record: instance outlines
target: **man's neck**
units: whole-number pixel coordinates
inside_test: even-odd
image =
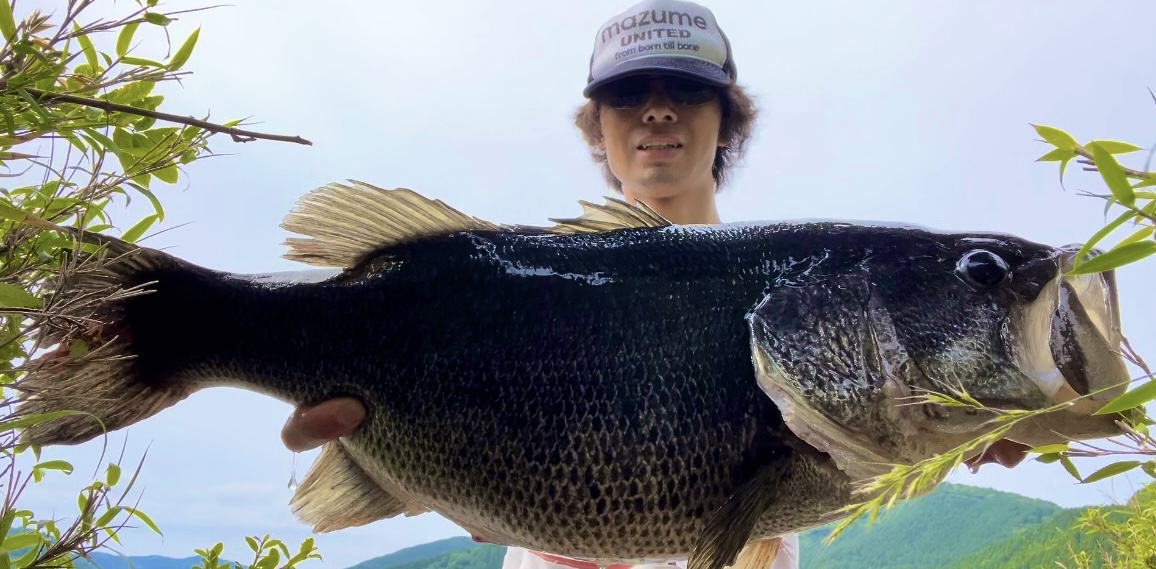
[[[641,199],[645,204],[669,221],[675,224],[716,224],[721,222],[717,212],[714,191],[707,192],[689,192],[670,197],[660,198],[647,198]],[[640,199],[636,193],[627,188],[623,188],[623,195],[626,202],[633,203]]]

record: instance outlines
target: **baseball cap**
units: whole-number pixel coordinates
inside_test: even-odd
[[[719,27],[713,13],[704,6],[684,0],[643,0],[607,21],[598,31],[591,56],[588,81],[583,93],[588,98],[594,90],[610,81],[638,73],[653,72],[678,75],[720,86],[730,85],[738,77],[729,40]]]

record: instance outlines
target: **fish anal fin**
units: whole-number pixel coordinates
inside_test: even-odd
[[[606,197],[606,205],[597,205],[583,200],[579,201],[584,213],[578,218],[550,218],[556,224],[548,230],[552,233],[561,234],[596,233],[627,228],[666,227],[672,224],[644,203],[631,204],[618,198]]]
[[[331,183],[318,188],[299,199],[294,208],[284,219],[281,228],[306,237],[290,237],[284,242],[291,250],[283,256],[287,259],[318,266],[348,268],[358,264],[364,256],[379,249],[428,237],[463,231],[500,229],[499,225],[467,215],[438,200],[427,198],[408,188],[385,189],[354,180],[347,184]]]
[[[775,559],[781,547],[782,539],[777,537],[751,542],[742,549],[733,565],[728,566],[728,569],[767,569]]]
[[[764,552],[751,538],[757,524],[779,498],[778,490],[787,474],[787,466],[780,464],[762,466],[752,478],[738,488],[719,509],[709,516],[688,561],[687,569],[725,569],[729,567],[740,567],[739,563],[749,563]]]
[[[340,442],[334,441],[325,444],[320,454],[296,490],[290,502],[290,506],[295,516],[303,522],[311,525],[314,532],[323,533],[360,526],[401,515],[411,516],[426,513],[424,508],[406,502],[388,491],[379,484],[358,464]]]

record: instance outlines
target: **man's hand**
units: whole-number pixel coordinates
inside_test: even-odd
[[[292,452],[300,452],[313,449],[348,434],[362,422],[366,413],[364,406],[354,398],[343,397],[329,400],[311,407],[298,407],[287,421],[282,430],[282,439],[285,446]]]

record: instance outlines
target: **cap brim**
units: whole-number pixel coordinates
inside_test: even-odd
[[[714,64],[700,59],[684,57],[660,56],[653,56],[634,59],[615,67],[613,72],[603,76],[589,83],[583,90],[583,95],[588,97],[598,88],[612,81],[633,75],[652,73],[674,75],[705,82],[716,86],[723,87],[730,85],[732,79],[725,71]]]

